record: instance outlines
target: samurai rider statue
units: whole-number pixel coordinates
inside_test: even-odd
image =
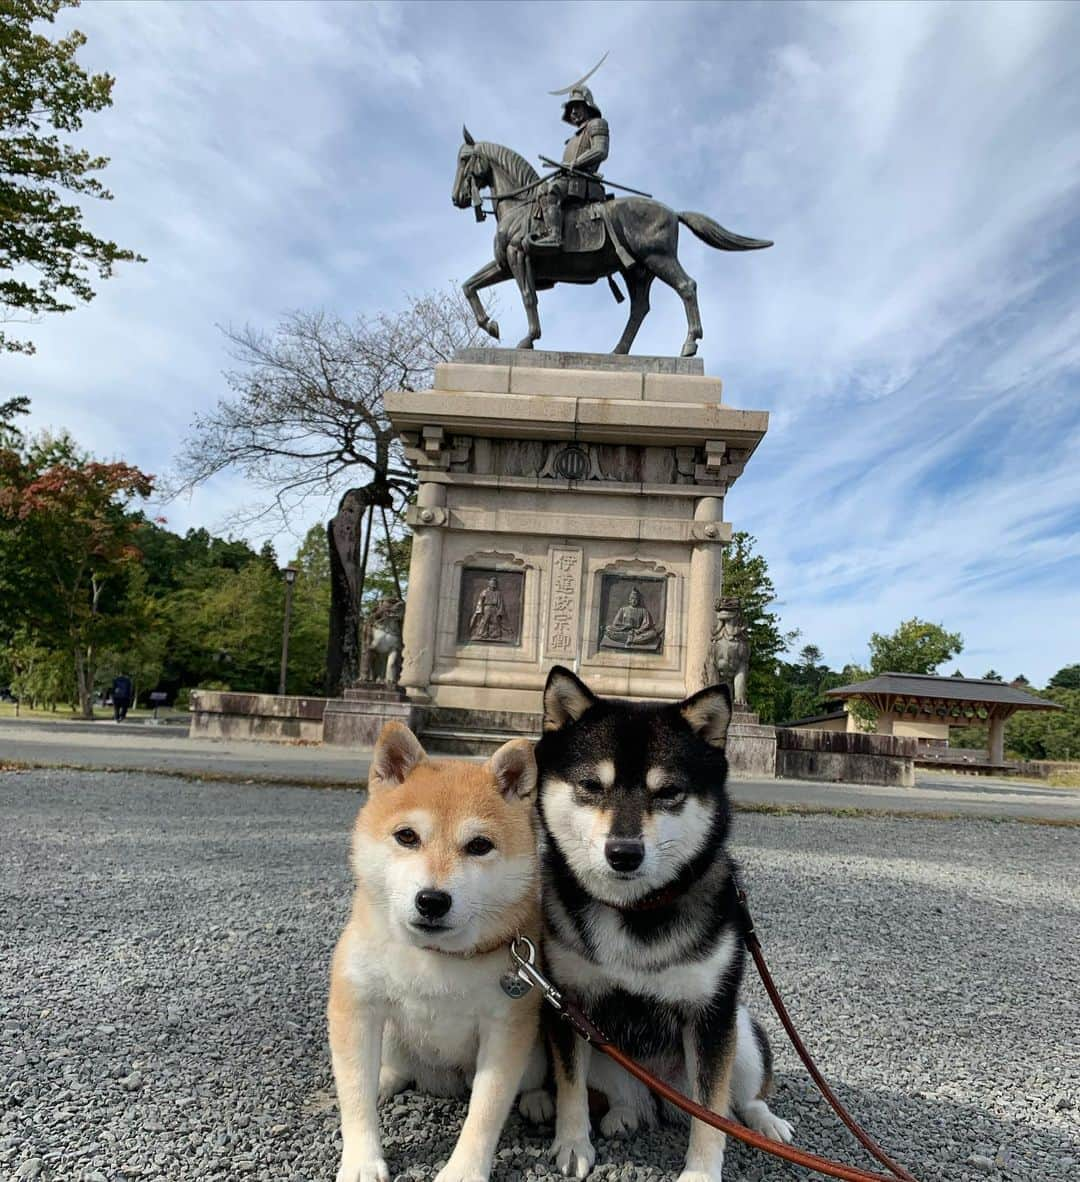
[[[617,300],[623,298],[613,277],[622,276],[630,299],[630,315],[614,353],[628,354],[650,307],[649,291],[656,278],[673,289],[683,302],[688,327],[681,356],[694,356],[703,333],[695,279],[686,272],[678,258],[679,227],[683,226],[712,248],[725,251],[754,251],[772,246],[771,241],[734,234],[703,213],[673,209],[640,190],[601,176],[598,170],[609,154],[609,128],[585,83],[605,60],[568,87],[550,93],[565,97],[563,118],[576,128],[559,163],[539,157],[554,172],[542,178],[525,158],[507,146],[476,139],[464,128],[450,197],[458,209],[472,209],[478,223],[493,214],[497,225],[492,259],[462,284],[478,326],[497,340],[501,329],[480,298],[479,291],[513,279],[518,285],[528,322],[528,333],[516,347],[530,350],[541,336],[537,293],[562,283],[589,284],[606,277]],[[491,209],[483,208],[485,190],[490,194]],[[607,189],[620,190],[625,196],[608,197]]]
[[[609,127],[587,86],[577,84],[570,88],[563,106],[562,120],[578,129],[566,142],[562,162],[563,168],[575,170],[561,172],[544,185],[538,198],[545,233],[530,240],[533,247],[558,249],[562,244],[563,207],[566,202],[576,204],[605,199],[602,183],[577,174],[585,173],[596,174],[609,153],[610,138]]]

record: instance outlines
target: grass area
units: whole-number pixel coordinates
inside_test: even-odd
[[[1049,776],[1047,782],[1050,786],[1068,788],[1080,788],[1080,768],[1073,767],[1065,769],[1052,771]]]
[[[4,701],[0,703],[0,719],[14,719],[34,721],[69,722],[83,722],[87,720],[67,706],[58,706],[56,710],[46,709],[32,709],[24,704],[20,705],[16,714],[16,703]],[[127,719],[131,721],[145,720],[153,717],[153,709],[144,707],[136,707],[128,711]],[[113,708],[97,706],[94,711],[94,721],[113,720]],[[163,707],[159,712],[159,718],[187,716],[186,712]]]

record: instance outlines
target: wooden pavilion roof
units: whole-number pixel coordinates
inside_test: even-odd
[[[1002,715],[1010,714],[1018,710],[1048,710],[1063,709],[1060,705],[1005,683],[992,680],[887,672],[868,680],[828,690],[824,696],[835,698],[863,698],[884,712],[899,706],[901,711],[912,712],[911,707],[918,703],[924,713],[947,713],[956,717],[960,712],[957,707],[968,707]],[[946,711],[927,709],[938,706],[951,708]]]

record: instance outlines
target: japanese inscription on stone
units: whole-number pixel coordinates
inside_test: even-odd
[[[554,548],[550,553],[550,581],[546,654],[555,659],[570,660],[577,656],[578,648],[580,589],[581,581],[582,551],[573,549]]]

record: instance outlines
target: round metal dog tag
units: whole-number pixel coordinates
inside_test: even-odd
[[[509,970],[500,977],[500,984],[504,992],[511,998],[516,1000],[525,996],[532,989],[532,983],[522,980],[515,970]]]

